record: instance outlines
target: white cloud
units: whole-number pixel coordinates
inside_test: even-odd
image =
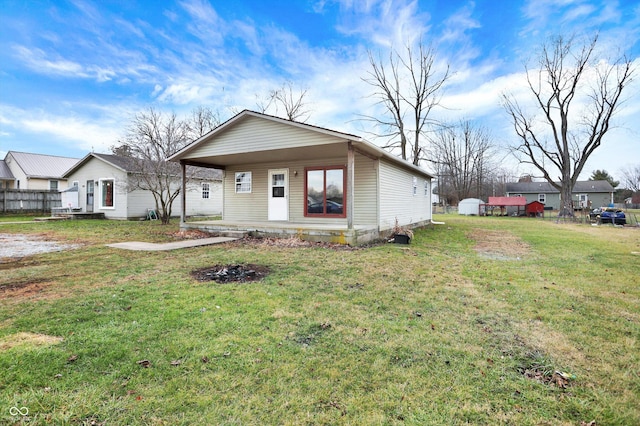
[[[81,77],[86,77],[87,75],[82,65],[76,62],[62,59],[58,59],[52,60],[46,59],[47,54],[42,49],[31,49],[18,45],[13,47],[13,48],[17,55],[27,67],[35,71],[46,74]]]

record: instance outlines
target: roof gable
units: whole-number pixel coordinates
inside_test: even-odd
[[[361,139],[356,136],[306,124],[245,110],[170,157],[169,160],[195,158],[205,156],[230,155],[261,151],[267,151],[324,145],[352,140],[356,141]]]
[[[0,179],[5,180],[15,180],[15,178],[13,174],[9,168],[4,160],[0,160]]]
[[[358,136],[325,128],[297,122],[251,111],[245,110],[202,137],[171,156],[167,160],[201,163],[203,159],[209,159],[212,165],[222,166],[245,160],[249,155],[259,153],[260,162],[275,161],[286,161],[287,155],[295,150],[304,150],[306,158],[323,155],[346,155],[348,143],[352,143],[355,149],[370,157],[383,158],[400,167],[411,170],[420,175],[432,178],[425,170],[383,150]]]
[[[89,153],[84,158],[79,161],[70,169],[64,173],[64,177],[68,177],[86,164],[92,159],[103,162],[125,173],[134,173],[141,172],[138,164],[132,159],[128,157],[109,154],[93,153]],[[204,180],[222,180],[222,171],[218,170],[206,169],[199,167],[195,167],[192,174],[192,177]],[[176,164],[176,175],[179,175],[179,171]]]

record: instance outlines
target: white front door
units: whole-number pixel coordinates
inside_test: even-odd
[[[269,187],[268,202],[268,220],[279,221],[288,221],[288,169],[275,169],[268,172]]]

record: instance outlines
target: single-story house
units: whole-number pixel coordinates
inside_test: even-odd
[[[196,228],[218,233],[237,231],[270,236],[297,236],[308,240],[336,242],[353,245],[361,244],[389,235],[395,226],[416,227],[431,223],[432,176],[424,170],[385,151],[358,136],[245,110],[170,157],[169,160],[179,162],[184,169],[187,164],[223,169],[223,220],[207,222],[187,222],[183,211],[182,229]],[[188,208],[188,200],[183,204]]]
[[[573,204],[575,209],[586,208],[594,208],[606,206],[613,202],[614,189],[608,181],[604,180],[597,180],[595,181],[578,181],[573,188],[572,195]],[[560,192],[549,183],[550,182],[528,182],[506,183],[506,196],[522,196],[526,198],[527,202],[537,201],[545,205],[545,210],[559,210],[561,206]]]
[[[69,188],[76,186],[78,191],[69,190],[65,191],[65,202],[62,207],[74,208],[83,213],[104,213],[105,218],[130,220],[146,217],[150,209],[155,210],[155,202],[152,192],[144,190],[130,190],[127,185],[130,178],[139,171],[127,157],[107,154],[89,153],[66,172],[64,176],[70,183]],[[221,214],[222,208],[222,197],[221,172],[209,170],[207,174],[189,181],[186,190],[186,198],[189,202],[189,206],[186,212],[188,216],[208,216]],[[179,195],[172,205],[172,215],[177,216],[182,211],[181,204],[182,199]],[[176,178],[176,189],[180,187],[179,174]],[[77,200],[72,200],[67,197],[77,196]]]
[[[74,158],[40,154],[9,151],[3,160],[4,166],[0,166],[0,181],[2,188],[11,189],[46,190],[56,191],[67,187],[67,182],[63,175],[68,169],[78,162],[79,158]]]

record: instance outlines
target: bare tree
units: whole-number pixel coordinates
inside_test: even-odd
[[[300,89],[296,92],[293,87],[293,83],[289,81],[284,83],[280,88],[271,91],[269,95],[268,102],[265,107],[265,112],[272,105],[275,109],[275,115],[278,115],[282,109],[286,118],[291,121],[306,122],[310,116],[310,112],[307,108],[307,104],[304,97],[307,95],[308,89]]]
[[[456,203],[462,199],[474,196],[481,197],[484,191],[485,183],[495,168],[493,163],[494,147],[492,139],[489,133],[485,128],[478,126],[467,120],[459,123],[459,125],[440,129],[432,139],[429,151],[429,159],[438,175],[443,177],[442,182],[447,186],[442,188],[442,195],[451,203]]]
[[[213,113],[206,108],[199,108],[193,111],[191,119],[187,120],[180,120],[175,113],[163,114],[152,107],[142,112],[135,114],[129,125],[123,138],[118,141],[119,146],[111,147],[114,154],[127,157],[132,170],[137,170],[129,176],[125,190],[130,191],[141,190],[151,192],[155,200],[155,207],[163,224],[168,224],[171,216],[173,203],[180,193],[181,189],[181,173],[179,164],[166,161],[169,156],[176,152],[194,139],[207,133],[214,127],[217,122]]]
[[[309,119],[311,112],[307,107],[308,103],[305,99],[309,89],[299,89],[296,91],[292,82],[287,81],[280,87],[271,91],[266,95],[255,94],[255,105],[258,112],[265,114],[270,114],[283,117],[291,121],[305,122]]]
[[[640,192],[640,164],[635,166],[630,166],[622,169],[622,184],[625,189],[628,189],[634,192]]]
[[[551,185],[560,191],[562,202],[561,216],[573,216],[572,190],[588,158],[601,144],[604,136],[610,128],[610,120],[620,105],[622,92],[631,81],[635,70],[630,59],[623,57],[612,63],[597,60],[595,52],[596,44],[598,39],[597,35],[583,46],[575,46],[573,38],[556,37],[542,47],[537,70],[531,70],[526,66],[528,88],[533,96],[535,108],[541,112],[541,118],[531,117],[512,95],[502,94],[503,106],[510,117],[519,140],[512,150],[522,163],[533,165]],[[556,173],[560,173],[558,179],[554,179]]]
[[[196,139],[201,137],[215,128],[222,123],[219,111],[215,111],[215,112],[208,107],[200,106],[192,110],[191,115],[187,123],[191,139]]]
[[[420,42],[416,52],[408,45],[404,56],[396,51],[390,51],[388,63],[386,65],[381,58],[377,59],[369,51],[369,60],[371,67],[363,81],[374,87],[373,97],[378,99],[377,103],[383,106],[383,114],[379,117],[365,116],[365,120],[373,122],[382,132],[375,133],[376,137],[384,138],[389,141],[383,148],[391,150],[399,150],[402,158],[418,165],[424,156],[424,145],[426,138],[422,138],[429,128],[440,123],[431,117],[433,110],[440,105],[443,86],[450,77],[448,65],[445,70],[438,70],[435,60],[435,51]]]

